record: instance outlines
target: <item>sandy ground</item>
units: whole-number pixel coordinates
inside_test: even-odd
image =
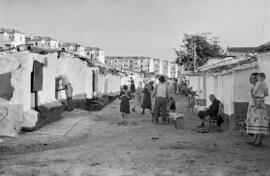
[[[184,97],[177,97],[177,111],[185,113],[185,130],[175,129],[173,125],[156,125],[152,124],[150,114],[142,115],[138,111],[129,115],[129,125],[126,127],[117,125],[121,120],[118,100],[105,107],[102,111],[93,112],[89,112],[77,109],[72,112],[64,114],[65,118],[46,126],[39,130],[31,133],[22,134],[17,138],[4,138],[0,145],[0,175],[37,176],[35,175],[64,176],[75,176],[79,175],[94,176],[177,176],[231,176],[235,175],[254,176],[270,176],[270,141],[268,137],[264,143],[265,147],[257,148],[247,145],[248,136],[241,137],[239,133],[225,132],[198,133],[195,129],[200,122],[195,115],[185,110]]]

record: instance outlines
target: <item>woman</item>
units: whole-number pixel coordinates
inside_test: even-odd
[[[258,73],[252,73],[250,77],[250,82],[252,85],[250,92],[251,99],[249,103],[247,115],[247,122],[246,120],[247,127],[247,131],[245,131],[249,134],[253,134],[253,141],[247,143],[249,144],[257,147],[262,146],[262,139],[263,135],[269,135],[269,119],[268,119],[266,106],[261,106],[259,109],[257,105],[258,101],[261,104],[265,105],[264,102],[264,97],[268,95],[268,91],[265,91],[265,96],[261,97],[259,101],[255,91],[254,90],[258,81],[257,78]]]
[[[158,80],[159,80],[159,82],[156,86],[153,94],[153,98],[155,98],[154,116],[153,122],[157,124],[158,122],[158,115],[161,108],[162,120],[164,122],[166,122],[167,114],[167,103],[169,99],[168,87],[166,83],[165,77],[164,76],[160,76]]]
[[[151,102],[151,86],[150,84],[146,84],[143,91],[143,99],[141,107],[142,109],[142,114],[141,112],[142,116],[145,112],[145,109],[149,109],[151,112],[152,107]]]
[[[133,79],[131,79],[130,91],[132,100],[131,102],[132,106],[131,110],[132,108],[132,112],[135,112],[136,110],[136,99],[135,101],[136,97],[135,98],[136,94],[136,91],[135,84]]]

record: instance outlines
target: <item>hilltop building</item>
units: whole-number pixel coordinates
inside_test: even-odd
[[[56,49],[59,48],[59,42],[57,40],[50,37],[34,36],[30,35],[32,36],[27,36],[26,38],[26,42],[24,43],[39,47],[44,48]]]
[[[0,28],[0,48],[11,47],[15,47],[19,45],[25,44],[25,34],[16,30],[12,29],[10,29]]]

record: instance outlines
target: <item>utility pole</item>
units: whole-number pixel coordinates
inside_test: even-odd
[[[196,41],[193,40],[193,64],[194,72],[197,72],[197,59],[196,46]]]
[[[216,36],[215,38],[214,36],[212,40],[214,45],[214,50],[216,51],[218,44],[219,43],[221,42],[218,40],[220,38]],[[214,53],[217,54],[217,52]],[[217,56],[217,55],[216,54],[216,56]]]
[[[219,39],[218,41],[219,37],[213,37],[212,42],[213,40],[214,48],[216,48],[218,44],[219,43],[220,43]]]

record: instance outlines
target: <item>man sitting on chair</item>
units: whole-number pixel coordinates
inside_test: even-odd
[[[217,126],[220,127],[223,122],[224,122],[221,116],[217,113],[219,113],[220,102],[221,103],[215,96],[216,95],[212,94],[209,97],[209,98],[212,103],[207,110],[201,111],[198,112],[198,116],[202,121],[201,126],[200,124],[199,128],[203,128],[204,126],[204,122],[206,117],[209,116],[210,116],[211,119],[213,119],[217,120]]]

